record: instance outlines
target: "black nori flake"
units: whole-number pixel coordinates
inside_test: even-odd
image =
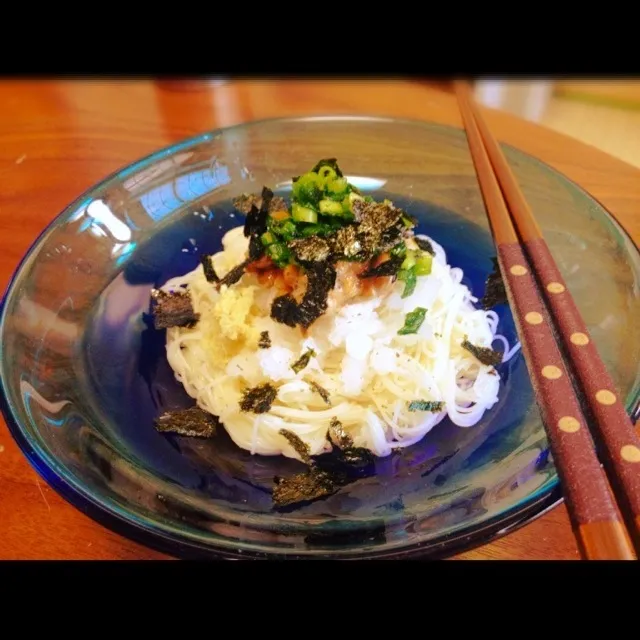
[[[244,215],[248,215],[253,208],[258,209],[260,208],[261,200],[259,196],[255,194],[242,194],[233,200],[233,205],[236,210]]]
[[[310,455],[310,450],[308,445],[296,434],[286,429],[280,429],[279,433],[285,438],[300,457],[303,462],[310,465],[314,465]]]
[[[233,205],[236,210],[245,215],[248,215],[254,205],[258,209],[260,209],[262,205],[262,197],[255,194],[243,194],[233,200]],[[270,213],[281,210],[287,210],[287,205],[285,199],[279,196],[273,196],[268,205],[268,212]]]
[[[217,417],[205,411],[197,406],[186,409],[174,411],[168,411],[162,414],[155,422],[155,427],[158,432],[165,433],[174,433],[182,436],[208,438],[214,435],[219,422]]]
[[[507,294],[497,258],[492,257],[492,261],[494,266],[493,270],[487,278],[484,295],[480,302],[482,306],[485,310],[500,304],[508,302]]]
[[[259,259],[265,252],[265,247],[261,241],[259,234],[253,234],[250,236],[248,252],[250,261],[255,261]]]
[[[307,502],[330,496],[338,491],[345,481],[339,475],[322,471],[316,468],[312,468],[305,472],[286,478],[274,477],[275,484],[272,496],[273,502],[276,507],[283,507],[298,503]]]
[[[214,268],[211,255],[203,255],[201,258],[201,263],[203,267],[205,277],[208,282],[216,284],[220,280]]]
[[[305,294],[302,301],[299,306],[299,322],[304,328],[308,328],[311,324],[325,312],[327,308],[329,292],[334,288],[336,280],[336,270],[334,265],[327,263],[315,263],[312,267],[307,270],[307,286]]]
[[[332,248],[332,253],[338,256],[344,256],[348,258],[354,257],[361,253],[363,249],[363,245],[359,235],[356,225],[349,225],[338,230],[335,234],[331,236]]]
[[[308,382],[311,387],[319,394],[325,403],[329,406],[331,406],[330,395],[328,391],[321,386],[316,382],[312,380],[308,381]]]
[[[327,241],[317,236],[312,236],[302,239],[296,239],[287,244],[299,262],[319,262],[327,260],[331,253],[331,247]]]
[[[391,256],[391,258],[381,263],[374,267],[370,267],[358,276],[361,278],[367,278],[387,276],[396,276],[402,265],[404,258]]]
[[[259,414],[268,412],[277,396],[277,389],[269,383],[265,383],[245,390],[240,405],[241,411]]]
[[[472,344],[465,338],[461,344],[462,348],[468,351],[474,355],[478,361],[485,365],[497,367],[498,365],[502,363],[503,353],[502,351],[498,351],[487,347],[480,347]]]
[[[353,440],[346,432],[340,421],[335,416],[331,420],[327,435],[327,440],[341,449],[353,447]]]
[[[339,456],[346,464],[360,467],[369,465],[374,463],[374,458],[372,453],[365,448],[352,446],[341,450]]]
[[[262,349],[267,349],[271,347],[271,340],[268,331],[262,331],[260,335],[260,338],[258,343],[258,347]]]
[[[335,267],[331,263],[315,263],[307,269],[307,288],[301,303],[299,305],[292,296],[288,294],[275,299],[272,305],[271,314],[272,319],[291,327],[298,325],[307,328],[326,311],[328,295],[335,285],[336,273]]]
[[[271,318],[281,323],[293,328],[297,326],[299,319],[299,305],[291,295],[287,294],[277,298],[273,301],[270,314]]]
[[[358,235],[365,252],[372,254],[390,249],[395,245],[405,229],[401,218],[406,214],[401,210],[388,203],[367,202],[363,200],[356,200],[353,204],[354,215],[359,223]]]
[[[234,284],[240,280],[244,274],[246,268],[251,261],[251,259],[247,259],[235,267],[228,273],[218,282],[221,287],[223,285],[230,286]]]
[[[433,256],[435,256],[435,252],[431,244],[427,239],[418,237],[414,237],[414,240],[419,248],[423,251],[427,252]]]
[[[262,196],[259,200],[260,203],[259,208],[255,202],[251,206],[247,214],[244,227],[244,236],[248,237],[253,234],[258,233],[262,233],[266,231],[267,223],[267,219],[269,211],[269,205],[273,197],[273,192],[266,187],[263,187]]]
[[[292,370],[297,374],[307,366],[311,358],[317,355],[313,349],[309,349],[299,357],[300,358],[291,365]]]
[[[350,435],[346,433],[340,421],[334,417],[331,421],[327,434],[328,441],[335,445],[339,450],[337,457],[339,461],[348,465],[360,466],[370,464],[374,461],[371,452],[364,448],[354,446],[353,440]]]
[[[432,401],[416,400],[409,403],[408,410],[412,412],[421,411],[436,412],[441,412],[444,406],[444,402],[440,401]]]
[[[152,310],[154,325],[155,329],[159,329],[175,327],[182,327],[191,328],[199,321],[200,314],[194,312],[190,295],[188,291],[178,291],[169,293],[156,289],[152,289],[151,293],[152,303]]]
[[[243,232],[245,237],[250,237],[249,250],[249,259],[253,261],[258,259],[263,255],[265,248],[260,240],[260,236],[267,230],[267,222],[271,204],[274,196],[273,192],[266,187],[263,187],[262,194],[259,200],[254,200],[247,214]],[[256,202],[260,203],[259,209]]]

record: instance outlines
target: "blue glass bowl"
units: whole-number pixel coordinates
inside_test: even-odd
[[[235,195],[269,186],[286,192],[291,177],[309,169],[319,158],[336,156],[353,183],[372,195],[387,194],[419,219],[419,228],[443,244],[451,264],[462,268],[473,293],[480,297],[495,254],[464,133],[458,129],[415,121],[340,116],[260,121],[202,135],[158,152],[114,174],[72,203],[41,235],[21,263],[4,298],[0,320],[2,409],[13,435],[36,470],[71,503],[109,527],[149,545],[182,557],[440,557],[490,539],[530,520],[560,500],[558,480],[521,353],[500,368],[503,384],[499,403],[474,428],[462,429],[444,421],[419,443],[376,462],[375,474],[363,477],[326,499],[282,513],[273,511],[270,493],[274,475],[285,476],[300,470],[300,463],[285,458],[253,456],[233,445],[224,432],[209,441],[160,435],[152,420],[164,410],[191,405],[164,359],[164,333],[149,329],[144,320],[151,288],[194,268],[201,254],[219,250],[223,233],[243,222],[228,204]],[[640,316],[640,260],[637,249],[608,213],[580,188],[544,164],[512,148],[504,148],[601,353],[631,412],[640,398],[640,334],[630,331]],[[499,306],[500,330],[512,343],[516,338],[510,310]]]

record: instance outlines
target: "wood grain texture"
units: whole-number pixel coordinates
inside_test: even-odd
[[[241,81],[222,84],[196,83],[167,85],[150,81],[9,81],[0,82],[0,286],[4,290],[19,260],[43,228],[75,197],[115,170],[163,146],[206,130],[258,118],[300,114],[355,113],[409,117],[462,126],[454,96],[413,81]],[[158,559],[166,557],[112,533],[71,507],[35,474],[1,422],[0,427],[0,559]],[[614,214],[637,241],[640,237],[640,171],[593,148],[546,129],[497,112],[484,112],[497,138],[540,158],[585,188]],[[564,505],[559,507],[525,527],[488,545],[459,555],[457,559],[578,559],[578,553]]]

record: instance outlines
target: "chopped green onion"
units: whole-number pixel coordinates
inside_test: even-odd
[[[413,268],[417,276],[422,276],[430,274],[432,269],[432,256],[428,253],[425,252],[418,255],[415,265]]]
[[[318,176],[321,178],[322,182],[326,185],[334,180],[338,177],[336,171],[331,167],[327,165],[323,165],[317,172]]]
[[[287,242],[296,237],[297,233],[297,229],[295,223],[290,219],[286,219],[281,221],[270,220],[268,224],[269,231],[278,236]]]
[[[390,251],[391,256],[398,258],[405,257],[407,252],[407,248],[405,242],[401,241],[393,247]]]
[[[397,275],[398,279],[405,282],[405,287],[401,297],[406,298],[410,296],[414,292],[417,282],[417,277],[413,268],[406,270],[400,270]]]
[[[266,253],[279,267],[283,267],[287,265],[289,261],[290,257],[290,253],[288,248],[284,244],[278,243],[274,243],[267,247]]]
[[[314,205],[322,198],[323,184],[321,178],[315,173],[307,173],[299,177],[299,178],[293,185],[293,200],[297,203]]]
[[[406,215],[402,215],[401,219],[405,227],[410,228],[411,228],[415,227],[416,223],[416,221],[410,217]]]
[[[292,216],[294,221],[300,222],[313,223],[317,222],[317,213],[312,209],[308,207],[303,206],[295,202],[292,206]]]
[[[411,250],[406,252],[406,256],[401,266],[401,269],[408,270],[412,268],[416,263],[416,252]]]
[[[416,334],[424,321],[427,310],[421,307],[418,307],[414,310],[406,315],[404,325],[398,332],[399,335],[403,335]]]
[[[338,178],[326,184],[325,188],[328,196],[336,200],[341,200],[348,195],[349,186],[348,182],[346,178]]]
[[[276,242],[276,239],[274,235],[270,232],[266,232],[262,234],[261,239],[263,246],[268,246]]]
[[[364,198],[352,191],[342,202],[343,207],[346,212],[353,213],[353,209],[352,207],[353,203],[357,200],[364,200]]]
[[[343,213],[343,209],[341,204],[332,200],[326,199],[320,201],[319,205],[319,209],[320,213],[327,215],[339,215]]]

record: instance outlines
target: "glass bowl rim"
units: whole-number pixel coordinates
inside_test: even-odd
[[[108,501],[100,501],[80,483],[74,481],[51,460],[29,436],[13,410],[2,374],[0,377],[0,409],[9,431],[30,464],[43,479],[74,507],[97,522],[117,533],[148,547],[170,555],[182,557],[216,557],[234,559],[244,558],[315,559],[337,558],[348,559],[389,558],[405,558],[423,555],[436,558],[476,547],[506,535],[546,514],[564,501],[558,477],[545,490],[533,492],[510,508],[483,522],[432,540],[414,542],[400,548],[361,553],[357,550],[344,553],[304,552],[277,550],[265,552],[247,549],[235,551],[227,547],[204,544],[159,528],[151,519],[144,525],[130,512]],[[49,233],[56,229],[67,215],[92,198],[93,194],[162,159],[197,146],[230,131],[254,128],[264,124],[345,121],[352,121],[420,126],[464,133],[464,127],[427,120],[386,116],[335,113],[314,115],[273,117],[251,120],[228,126],[211,129],[166,145],[130,163],[122,165],[89,187],[64,207],[37,235],[13,271],[0,302],[0,363],[2,359],[6,304],[20,280],[23,269]],[[512,145],[500,141],[500,146],[527,156],[571,184],[598,205],[612,220],[639,253],[638,245],[613,213],[580,185],[544,161]],[[640,410],[640,398],[633,414]]]

